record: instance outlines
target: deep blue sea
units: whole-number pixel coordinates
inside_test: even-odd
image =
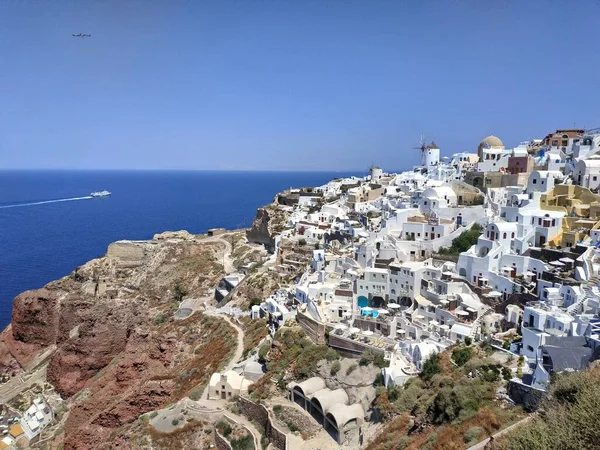
[[[203,233],[214,227],[237,228],[250,226],[257,207],[269,203],[278,192],[291,187],[317,186],[337,177],[352,175],[348,173],[330,172],[300,172],[144,171],[0,171],[0,327],[4,328],[10,322],[13,298],[24,290],[39,288],[51,281],[67,275],[78,266],[105,253],[109,243],[122,239],[150,239],[154,234],[169,230],[187,230],[193,233]],[[98,190],[109,190],[113,194],[107,198],[78,199]]]

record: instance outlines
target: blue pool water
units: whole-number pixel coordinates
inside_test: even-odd
[[[10,322],[13,298],[22,291],[41,287],[50,281],[68,274],[79,265],[104,254],[109,243],[121,239],[150,239],[154,234],[169,230],[187,230],[193,233],[202,233],[212,227],[238,228],[250,225],[257,207],[269,203],[278,192],[291,187],[318,186],[334,178],[352,174],[333,172],[228,172],[218,171],[172,172],[148,171],[129,172],[123,171],[0,171],[0,327],[4,327]],[[106,198],[85,198],[92,192],[106,189],[114,194]]]

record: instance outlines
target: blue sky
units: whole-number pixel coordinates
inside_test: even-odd
[[[416,146],[421,133],[436,141],[444,154],[475,150],[480,139],[494,133],[508,145],[543,135],[559,127],[600,127],[598,111],[600,92],[600,62],[597,57],[600,40],[596,24],[600,9],[596,1],[356,1],[348,0],[258,1],[22,1],[0,1],[0,168],[174,169],[255,169],[348,170],[365,169],[373,162],[389,170],[406,168],[418,161]],[[91,33],[90,39],[72,38],[71,33]]]

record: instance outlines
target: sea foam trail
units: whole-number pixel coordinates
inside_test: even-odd
[[[30,206],[46,204],[62,202],[74,201],[83,200],[93,199],[95,197],[89,196],[83,197],[77,197],[60,199],[41,201],[24,203],[20,203],[8,205],[0,206],[0,210],[1,209]]]

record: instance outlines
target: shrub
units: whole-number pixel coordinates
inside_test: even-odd
[[[457,237],[453,239],[451,247],[447,248],[440,248],[438,251],[439,254],[444,255],[457,255],[467,250],[473,246],[477,241],[483,229],[481,225],[476,223],[468,230],[463,232]]]
[[[464,338],[465,345],[470,346],[472,343],[472,338],[468,336]]]
[[[359,361],[359,365],[362,366],[367,366],[373,363],[375,359],[375,354],[370,350],[366,350],[362,355]]]
[[[249,308],[252,308],[252,306],[259,305],[261,304],[261,299],[259,298],[254,298],[250,301],[249,306]]]
[[[357,364],[352,364],[354,365],[349,366],[346,371],[346,375],[350,375],[358,366]]]
[[[165,320],[164,315],[161,313],[160,313],[156,315],[153,322],[154,322],[155,325],[159,325],[163,323]]]
[[[154,419],[157,415],[158,417],[158,412],[156,411],[152,411],[154,412],[150,413],[149,417],[150,419]]]
[[[241,437],[230,440],[230,444],[233,450],[254,450],[254,442],[252,436],[247,434]]]
[[[273,411],[276,417],[280,418],[282,411],[282,406],[280,405],[277,405],[273,406]]]
[[[171,423],[172,423],[173,426],[177,426],[179,424],[179,420],[177,419],[173,419]]]
[[[459,366],[463,366],[464,365],[471,359],[472,355],[472,349],[468,347],[465,347],[458,350],[454,350],[452,353],[452,358],[455,363]]]
[[[338,373],[341,368],[341,363],[338,361],[334,361],[331,366],[330,370],[330,374],[333,376],[334,376]]]
[[[427,381],[432,379],[434,375],[441,373],[441,368],[439,364],[439,357],[437,353],[433,353],[425,362],[422,367],[421,378]]]
[[[301,246],[305,246],[307,243],[306,239],[302,238],[300,240],[299,238],[298,244]]]
[[[258,357],[260,362],[265,362],[267,356],[270,349],[270,344],[266,343],[259,348]]]
[[[475,426],[468,429],[463,438],[465,444],[469,445],[470,444],[474,444],[478,442],[479,440],[479,436],[486,432],[485,431],[482,427],[478,426]]]
[[[220,434],[224,436],[224,437],[228,437],[232,432],[232,428],[229,423],[222,421],[221,421],[216,424],[216,427]]]
[[[190,392],[189,397],[192,400],[196,401],[201,399],[203,393],[203,389],[202,386],[199,386],[195,388]]]
[[[181,280],[178,279],[175,283],[174,287],[173,300],[176,302],[181,302],[183,299],[188,293],[186,289],[182,286]]]

